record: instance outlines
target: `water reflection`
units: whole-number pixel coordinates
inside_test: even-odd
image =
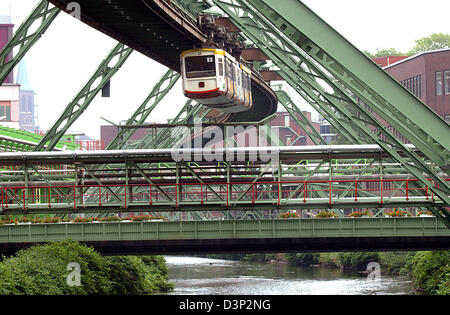
[[[170,280],[175,283],[176,289],[172,294],[209,295],[342,295],[413,294],[413,286],[405,277],[383,277],[378,281],[370,281],[361,276],[344,274],[338,270],[331,269],[294,267],[282,264],[275,264],[232,261],[191,257],[184,257],[166,256]]]

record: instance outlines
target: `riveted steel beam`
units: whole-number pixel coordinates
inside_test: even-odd
[[[303,61],[289,59],[293,55],[284,56],[283,53],[287,48],[283,47],[284,42],[279,42],[283,39],[276,36],[271,36],[267,28],[268,26],[262,19],[258,19],[258,14],[243,2],[233,1],[232,3],[216,0],[213,2],[222,9],[228,16],[231,21],[253,42],[283,71],[278,72],[282,78],[287,82],[318,112],[330,122],[334,127],[348,142],[358,144],[367,143],[366,139],[361,137],[360,132],[346,119],[335,109],[341,101],[332,97],[325,95],[325,90],[323,86],[316,82],[314,77],[304,75],[301,78],[299,70],[305,62]],[[251,18],[248,14],[252,14]]]
[[[126,123],[127,126],[143,124],[145,121],[156,107],[170,91],[173,87],[180,77],[180,75],[174,71],[169,69],[161,78],[157,84],[154,87],[151,92],[140,107],[136,110]],[[115,149],[120,149],[122,144],[127,142],[132,136],[135,133],[136,129],[123,129],[119,128],[118,134],[116,136],[107,147],[106,150]]]
[[[108,55],[102,62],[94,74],[75,97],[67,106],[61,115],[46,134],[39,144],[35,147],[34,151],[51,151],[76,120],[81,116],[104,86],[117,72],[129,57],[133,51],[132,49],[120,43],[118,43],[111,51]]]
[[[358,91],[354,91],[344,84],[346,80],[332,75],[333,71],[328,64],[319,62],[324,58],[325,51],[319,54],[315,51],[315,56],[322,56],[314,59],[309,50],[304,51],[286,36],[279,36],[284,33],[288,34],[286,27],[278,24],[278,28],[266,20],[274,19],[274,15],[266,14],[264,19],[260,13],[265,7],[254,8],[248,1],[240,0],[233,1],[233,6],[222,1],[214,0],[217,5],[228,14],[233,21],[241,28],[246,35],[250,34],[252,40],[256,39],[257,46],[266,48],[268,52],[264,51],[280,69],[283,74],[290,71],[291,77],[287,82],[296,89],[303,82],[302,90],[307,93],[307,89],[311,89],[318,99],[314,99],[322,109],[331,104],[342,119],[346,120],[355,130],[371,143],[377,143],[390,153],[395,160],[399,162],[412,174],[419,179],[435,193],[448,205],[450,201],[449,195],[450,189],[446,182],[430,164],[425,161],[393,135],[378,119],[356,96],[365,96]],[[431,160],[436,163],[434,158],[437,151],[432,152],[436,147],[424,145],[425,141],[417,144]],[[429,181],[427,177],[431,177],[434,183]],[[374,127],[378,133],[372,132]],[[399,154],[398,149],[406,158]],[[300,68],[304,71],[295,71]],[[366,97],[361,99],[367,101]]]
[[[408,140],[425,153],[428,150],[437,152],[434,161],[440,166],[448,165],[450,160],[450,140],[446,135],[450,129],[446,122],[408,91],[397,81],[387,74],[379,67],[307,7],[300,0],[293,0],[283,1],[282,5],[274,1],[258,0],[253,2],[256,8],[267,18],[276,25],[280,32],[287,36],[305,50],[317,61],[358,96],[367,96],[365,103],[389,124],[401,132]]]
[[[315,145],[326,145],[327,143],[320,134],[314,127],[308,119],[304,114],[292,100],[290,96],[283,90],[278,87],[276,91],[277,96],[280,102],[290,115],[300,127],[302,127],[305,132],[311,140]]]
[[[51,6],[46,0],[42,0],[31,13],[15,33],[11,40],[6,45],[0,53],[0,86],[15,67],[25,55],[28,51],[43,35],[60,12],[58,8]],[[18,49],[14,56],[13,54],[13,50]],[[35,27],[36,23],[40,23],[39,26]]]

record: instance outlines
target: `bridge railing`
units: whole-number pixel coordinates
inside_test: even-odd
[[[25,212],[29,210],[43,211],[64,210],[68,211],[95,208],[106,208],[122,210],[137,208],[150,210],[155,207],[168,207],[172,209],[182,209],[187,206],[196,206],[200,209],[204,206],[217,206],[223,208],[238,206],[250,206],[255,208],[259,206],[313,208],[317,206],[331,207],[335,205],[348,205],[354,207],[368,205],[376,207],[387,207],[395,205],[411,206],[439,204],[440,200],[425,186],[415,179],[386,179],[384,180],[330,180],[286,181],[234,182],[188,183],[167,183],[116,185],[80,185],[0,187],[0,209],[5,213],[12,210]]]

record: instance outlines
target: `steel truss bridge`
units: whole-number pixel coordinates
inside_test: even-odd
[[[216,227],[218,221],[236,226],[238,219],[253,218],[253,224],[296,225],[278,220],[279,211],[296,210],[304,219],[298,222],[300,234],[286,236],[301,239],[305,230],[308,218],[318,209],[333,209],[340,218],[327,221],[330,227],[337,222],[348,244],[329,248],[338,249],[367,249],[359,240],[382,235],[398,222],[411,222],[411,230],[404,234],[385,234],[389,238],[408,242],[408,236],[425,241],[408,247],[436,248],[448,243],[450,192],[450,152],[449,125],[440,117],[376,65],[299,0],[226,0],[80,0],[80,20],[119,42],[109,53],[78,93],[65,107],[56,122],[42,138],[29,140],[28,135],[14,133],[2,136],[3,149],[23,152],[0,154],[0,214],[22,215],[47,213],[57,215],[99,214],[137,212],[160,213],[184,227],[171,236],[186,246],[185,238],[201,230],[183,230],[191,218],[216,231],[208,236],[211,242],[226,231]],[[215,23],[249,44],[242,54],[243,58],[253,64],[252,88],[256,106],[250,111],[236,116],[229,122],[263,127],[276,110],[276,100],[304,130],[316,147],[283,147],[268,127],[264,129],[279,157],[276,163],[251,158],[263,149],[237,148],[232,139],[224,148],[216,150],[221,162],[208,162],[205,152],[189,152],[196,162],[175,162],[170,149],[183,135],[182,131],[173,132],[173,126],[189,126],[196,118],[205,123],[216,123],[213,112],[191,101],[186,102],[179,114],[164,127],[156,129],[139,142],[129,141],[136,129],[143,126],[155,108],[161,104],[180,77],[178,60],[180,51],[205,44],[207,36],[197,24],[198,16],[214,11]],[[104,152],[51,152],[62,148],[61,139],[124,64],[135,49],[169,68]],[[61,11],[71,13],[66,0],[41,0],[0,53],[0,83],[8,75],[30,49],[44,34]],[[428,220],[372,218],[373,234],[359,234],[355,232],[362,221],[343,218],[349,209],[370,208],[377,215],[383,216],[383,208],[426,208],[437,218]],[[292,88],[331,124],[345,146],[329,146],[282,87],[266,82],[282,80]],[[0,226],[0,243],[7,247],[54,239],[52,235],[33,231],[67,229],[72,225],[57,226],[23,227]],[[277,244],[269,250],[283,249],[287,251],[301,248],[301,243],[276,241],[279,235],[275,227],[273,234],[260,230],[264,240],[259,244]],[[97,240],[79,238],[75,229],[69,236],[87,241],[110,240],[116,249],[118,240],[131,241],[127,238],[110,239],[104,225],[91,225]],[[252,236],[237,231],[230,236],[228,251],[235,247],[251,251],[247,245],[238,247],[238,239]],[[242,160],[226,160],[229,151],[236,153],[244,151]],[[151,226],[163,230],[177,223],[162,222]],[[343,233],[343,224],[353,224],[355,234]],[[202,238],[195,250],[201,251],[206,240]],[[313,232],[311,240],[321,242],[320,235]],[[384,248],[381,241],[373,243],[375,248]],[[308,248],[326,250],[317,244]],[[434,235],[426,234],[432,224]],[[196,154],[204,157],[195,160]],[[119,227],[128,223],[116,223]]]
[[[342,208],[358,208],[439,207],[444,203],[427,187],[405,172],[400,164],[385,162],[390,157],[376,145],[353,145],[349,146],[331,146],[244,148],[217,149],[210,152],[192,149],[168,149],[46,153],[7,153],[0,155],[0,166],[7,170],[0,173],[0,178],[4,183],[0,189],[1,211],[5,214],[38,214],[47,213],[64,214],[79,213],[208,211],[208,218],[224,219],[226,211],[247,210],[264,210],[261,214],[277,210],[329,209],[334,207],[343,216]],[[176,152],[197,162],[173,161]]]

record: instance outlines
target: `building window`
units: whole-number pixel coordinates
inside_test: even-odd
[[[0,121],[11,121],[11,107],[9,106],[0,106]]]
[[[290,117],[291,116],[287,115],[285,117],[285,127],[290,127]]]
[[[443,94],[443,87],[442,76],[442,72],[436,72],[436,95],[438,95],[438,96]]]
[[[401,84],[406,87],[409,91],[415,95],[416,97],[421,98],[422,96],[421,91],[422,93],[422,75],[420,75],[401,81]]]
[[[444,72],[444,87],[445,95],[450,95],[450,70],[448,70]]]

